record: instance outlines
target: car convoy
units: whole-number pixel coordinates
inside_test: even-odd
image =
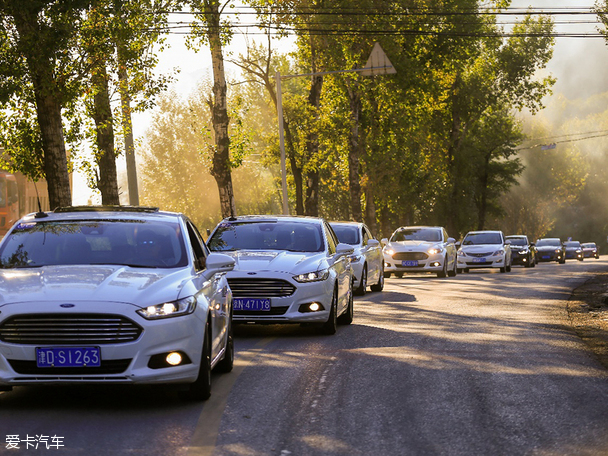
[[[386,278],[412,273],[434,273],[439,279],[480,268],[495,268],[506,274],[515,265],[531,267],[542,261],[564,262],[568,259],[600,258],[597,244],[543,237],[532,244],[525,235],[505,236],[502,231],[490,230],[470,231],[459,243],[439,226],[402,226],[388,239],[376,240],[366,224],[354,222],[329,222],[317,217],[281,216],[233,216],[218,223],[205,242],[194,224],[182,214],[146,207],[100,207],[84,206],[29,214],[15,223],[0,244],[0,391],[8,391],[14,386],[47,384],[173,384],[183,397],[203,401],[211,395],[211,371],[231,372],[234,358],[233,325],[238,324],[300,324],[317,328],[322,334],[336,334],[338,324],[350,325],[354,314],[353,294],[383,291]]]

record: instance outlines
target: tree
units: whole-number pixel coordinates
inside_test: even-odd
[[[0,71],[8,77],[1,84],[2,102],[14,107],[22,105],[34,107],[37,125],[20,115],[10,118],[27,125],[26,131],[15,131],[4,135],[7,141],[5,148],[9,154],[17,154],[23,149],[13,148],[12,143],[23,145],[29,143],[40,145],[35,149],[34,166],[26,164],[28,160],[14,157],[14,163],[24,164],[22,169],[31,178],[46,177],[51,208],[70,205],[71,201],[65,140],[62,119],[62,110],[75,99],[78,93],[82,62],[77,52],[77,34],[86,10],[91,5],[91,0],[0,0],[2,30],[0,46]],[[43,170],[36,169],[36,164],[42,164]],[[4,124],[5,128],[15,126]]]

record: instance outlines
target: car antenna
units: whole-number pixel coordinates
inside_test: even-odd
[[[35,218],[42,218],[49,217],[47,216],[49,215],[42,211],[41,206],[39,195],[37,189],[36,183],[35,181],[33,182],[36,193],[37,199],[38,209],[39,209],[37,213],[35,214]]]

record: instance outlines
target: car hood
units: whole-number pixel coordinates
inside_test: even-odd
[[[561,246],[555,245],[553,246],[537,246],[537,250],[540,251],[548,251],[561,250],[562,248]]]
[[[429,249],[434,246],[441,245],[442,243],[438,241],[422,241],[409,240],[405,241],[393,241],[388,244],[388,248],[398,251],[425,251]]]
[[[296,274],[314,271],[321,269],[321,263],[325,256],[324,252],[301,252],[279,251],[256,251],[241,250],[235,251],[222,252],[234,258],[235,262],[235,266],[233,271],[239,271],[292,273]]]
[[[504,249],[504,246],[501,244],[484,244],[480,245],[471,245],[461,246],[461,250],[468,253],[493,253],[501,249]]]
[[[142,307],[175,300],[191,276],[187,269],[146,269],[112,265],[81,265],[59,266],[55,265],[29,269],[0,269],[0,307],[12,303],[35,302],[114,302],[127,303]]]

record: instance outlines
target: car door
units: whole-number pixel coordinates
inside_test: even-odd
[[[333,230],[326,222],[323,223],[325,235],[327,240],[327,248],[328,262],[336,274],[338,285],[338,315],[342,313],[342,309],[346,308],[351,288],[351,272],[350,263],[348,257],[345,255],[336,256],[336,247],[338,243],[338,239]]]
[[[375,240],[375,239],[366,225],[362,225],[363,236],[363,240],[365,248],[365,254],[368,264],[368,283],[373,284],[378,282],[382,273],[383,273],[382,268],[383,256],[381,246],[379,243],[373,247],[369,245],[369,240]]]
[[[205,280],[201,277],[202,273],[205,269],[205,261],[209,252],[200,234],[195,226],[188,220],[186,223],[189,237],[193,252],[196,259],[195,263],[195,267],[200,285],[200,292],[206,299],[209,304],[209,314],[211,318],[210,326],[212,333],[212,341],[211,358],[214,359],[224,347],[226,339],[226,333],[228,326],[230,315],[230,304],[226,298],[228,287],[224,274],[218,274],[211,280]]]

